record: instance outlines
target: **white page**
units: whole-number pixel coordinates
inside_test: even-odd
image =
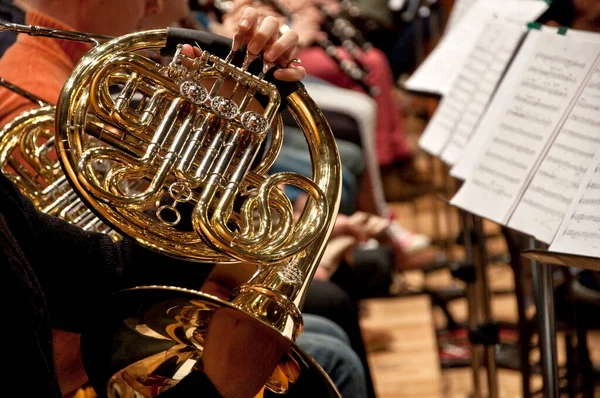
[[[442,98],[433,116],[427,125],[419,140],[420,148],[433,155],[440,155],[450,139],[457,123],[473,96],[477,91],[481,76],[485,74],[495,54],[495,43],[503,35],[499,34],[508,23],[494,18],[488,27],[483,31],[482,35],[465,61],[464,66],[454,81],[446,96]]]
[[[405,82],[405,87],[410,90],[445,95],[463,66],[467,56],[475,46],[484,29],[494,16],[502,16],[515,22],[524,24],[539,17],[549,6],[546,2],[539,0],[506,0],[502,1],[490,0],[480,0],[474,4],[456,26],[445,35],[411,77]]]
[[[593,166],[594,157],[600,146],[600,51],[595,66],[589,79],[565,123],[535,173],[516,209],[509,220],[508,226],[519,231],[532,236],[545,243],[551,242],[588,169]]]
[[[450,31],[454,27],[459,23],[468,11],[478,0],[454,0],[452,7],[445,31],[446,32]]]
[[[594,257],[600,257],[600,160],[598,155],[585,176],[575,197],[567,211],[555,237],[550,246],[549,251]]]
[[[600,46],[547,31],[531,30],[528,35],[515,60],[498,90],[495,100],[490,106],[492,116],[484,125],[492,131],[472,175],[465,182],[453,199],[451,203],[467,211],[502,224],[506,224],[541,157],[566,117],[565,113],[572,104],[578,91],[600,52]]]
[[[487,88],[492,91],[493,96],[487,106],[481,102],[479,105],[484,112],[479,120],[475,122],[474,131],[469,134],[467,147],[462,151],[460,158],[450,170],[450,175],[461,180],[467,180],[472,174],[483,153],[489,139],[497,124],[497,121],[505,111],[511,99],[510,95],[518,84],[530,60],[528,54],[534,49],[537,44],[539,37],[535,32],[532,36],[528,33],[526,40],[521,46],[515,56],[515,60],[511,63],[507,71],[495,92],[493,88]]]
[[[486,144],[498,113],[503,105],[499,103],[497,98],[493,98],[493,106],[488,106],[491,100],[487,98],[488,91],[493,96],[495,87],[492,87],[491,75],[496,74],[498,79],[502,78],[502,70],[514,52],[514,45],[507,39],[504,46],[497,54],[497,61],[491,67],[483,81],[487,83],[487,88],[482,87],[483,93],[476,94],[452,136],[452,142],[448,144],[447,151],[460,151],[460,154],[454,153],[445,155],[448,162],[453,165],[450,171],[451,176],[460,180],[467,180],[472,173]],[[574,30],[568,30],[568,36],[596,42],[600,40],[600,34]],[[556,34],[556,28],[542,26],[542,32]],[[511,36],[511,30],[506,30],[506,37]],[[513,69],[510,73],[516,73]]]
[[[498,37],[488,49],[492,56],[485,72],[480,77],[469,101],[459,115],[449,139],[441,155],[442,159],[448,164],[455,165],[463,159],[461,155],[470,142],[478,124],[501,78],[526,31],[526,26],[506,23]]]

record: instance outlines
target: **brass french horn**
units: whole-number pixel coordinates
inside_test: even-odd
[[[174,384],[193,369],[201,368],[204,337],[212,312],[219,307],[238,311],[267,326],[293,343],[265,386],[265,392],[304,397],[310,391],[318,391],[319,396],[339,396],[339,392],[321,368],[293,342],[303,330],[300,310],[309,284],[317,268],[337,215],[341,185],[340,163],[335,141],[326,119],[302,85],[267,81],[271,67],[247,56],[234,66],[240,43],[202,32],[177,29],[155,30],[129,34],[115,39],[30,26],[0,23],[2,30],[97,43],[79,62],[60,94],[55,113],[55,143],[63,170],[81,199],[112,228],[137,240],[143,246],[189,261],[236,264],[242,262],[256,265],[256,273],[236,289],[228,302],[197,291],[165,286],[143,286],[118,293],[103,331],[84,335],[84,361],[97,390],[112,397],[132,397],[141,393],[123,375],[135,375],[137,380],[160,380],[163,385]],[[312,179],[293,173],[268,174],[281,146],[283,127],[279,110],[285,105],[305,134],[313,164]],[[306,191],[309,199],[298,218],[281,187],[289,183]],[[183,42],[199,46],[203,55],[191,60],[180,52]],[[167,65],[157,61],[158,52],[175,54]]]
[[[115,240],[120,239],[120,235],[100,220],[79,198],[62,171],[55,148],[55,107],[29,92],[13,84],[0,77],[0,85],[36,103],[39,107],[23,112],[8,123],[0,131],[0,171],[18,186],[21,192],[28,197],[36,208],[43,212],[63,219],[88,231],[93,231],[107,234]]]

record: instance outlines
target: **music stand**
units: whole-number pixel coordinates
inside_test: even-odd
[[[538,286],[535,290],[538,321],[540,326],[540,353],[542,365],[542,374],[545,393],[544,397],[555,398],[560,397],[557,365],[556,332],[556,323],[554,313],[553,280],[552,268],[548,265],[556,265],[566,267],[583,268],[600,272],[600,258],[535,249],[530,249],[522,251],[521,256],[532,261],[533,283]]]

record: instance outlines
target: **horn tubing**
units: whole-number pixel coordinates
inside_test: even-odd
[[[32,36],[38,36],[75,41],[92,43],[96,45],[106,42],[114,38],[113,37],[104,35],[98,35],[82,32],[47,28],[35,25],[26,25],[7,22],[3,20],[0,20],[0,31],[8,31],[26,34]]]
[[[9,82],[5,78],[0,77],[0,85],[16,93],[17,94],[22,96],[32,102],[37,104],[41,107],[49,106],[50,104],[34,94],[19,87]]]

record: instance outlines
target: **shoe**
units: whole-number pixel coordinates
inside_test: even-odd
[[[370,353],[384,351],[388,349],[394,340],[394,338],[390,332],[384,330],[378,329],[362,328],[362,335],[366,353]]]
[[[438,353],[441,366],[444,369],[466,367],[470,365],[471,361],[471,345],[468,336],[468,330],[464,328],[459,328],[457,329],[436,331],[436,335],[438,348]]]
[[[427,248],[431,245],[431,240],[429,236],[411,232],[405,229],[396,222],[393,222],[388,229],[388,234],[395,245],[399,246],[405,253],[409,254],[414,253]]]
[[[392,281],[389,287],[388,292],[389,297],[406,297],[425,294],[426,293],[420,285],[416,285],[408,281],[404,273],[399,272],[395,272],[392,276]]]

